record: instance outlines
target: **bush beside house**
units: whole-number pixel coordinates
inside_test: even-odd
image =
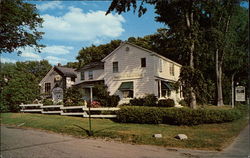
[[[144,107],[132,106],[129,106],[125,107],[121,107],[121,108],[117,113],[117,121],[119,122],[126,123],[157,124],[162,124],[185,125],[194,125],[212,123],[217,123],[230,122],[239,119],[242,115],[242,113],[237,109],[195,109],[197,110],[186,108],[170,108]]]
[[[64,95],[63,102],[65,106],[83,106],[84,104],[82,97],[82,95],[80,89],[75,87],[70,87],[72,88],[68,88],[65,92]]]
[[[133,106],[139,106],[156,107],[174,107],[175,105],[175,104],[173,99],[162,99],[157,102],[158,99],[157,98],[154,94],[149,94],[144,97],[142,98],[135,98],[130,100],[130,104],[128,105]]]
[[[107,86],[106,86],[102,84],[98,84],[100,85],[95,85],[95,87],[93,89],[95,95],[96,101],[100,102],[101,106],[106,107],[115,107],[117,106],[119,101],[120,101],[120,97],[117,95],[110,95],[110,94],[107,90]]]

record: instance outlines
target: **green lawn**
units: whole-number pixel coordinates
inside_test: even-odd
[[[199,149],[220,150],[230,143],[233,142],[232,141],[246,125],[248,121],[244,118],[230,123],[214,124],[208,124],[193,126],[178,126],[168,125],[130,124],[123,124],[114,122],[108,119],[92,119],[92,128],[94,132],[94,137],[106,137],[125,142],[140,144],[148,144],[166,146],[171,147],[192,148]],[[83,137],[87,136],[86,131],[84,131],[88,129],[88,120],[87,118],[52,115],[35,114],[21,113],[1,113],[1,123],[11,125],[19,125],[23,123],[22,127],[28,127],[41,129],[58,133],[68,134],[74,136]],[[178,140],[173,137],[180,133],[188,135],[188,140]],[[152,135],[160,132],[163,136],[163,138],[153,138]]]

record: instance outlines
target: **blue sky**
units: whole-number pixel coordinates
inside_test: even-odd
[[[97,45],[107,43],[113,40],[118,39],[125,40],[130,37],[140,37],[154,33],[155,33],[158,28],[165,27],[163,24],[155,22],[154,19],[155,15],[153,6],[148,6],[148,10],[145,15],[139,18],[138,16],[131,11],[120,15],[112,13],[105,17],[105,13],[112,1],[32,1],[31,3],[36,4],[40,15],[44,19],[43,28],[40,30],[46,33],[40,43],[46,45],[46,49],[45,47],[40,54],[33,49],[26,47],[25,49],[21,49],[23,53],[19,56],[15,53],[5,53],[1,55],[1,62],[11,62],[33,60],[39,60],[46,59],[53,65],[60,63],[64,64],[75,61],[79,50],[83,47],[89,46],[93,44]]]
[[[33,49],[26,47],[25,49],[21,49],[23,53],[19,56],[15,53],[3,53],[1,56],[1,62],[10,62],[34,60],[40,60],[45,59],[49,61],[52,65],[56,65],[58,63],[65,64],[68,62],[74,62],[79,50],[83,47],[89,46],[93,44],[97,45],[107,43],[113,40],[118,39],[125,40],[130,37],[140,37],[155,33],[158,28],[167,27],[162,24],[154,21],[155,14],[153,6],[148,5],[147,7],[148,11],[140,18],[131,11],[120,15],[112,13],[105,17],[105,13],[112,1],[26,1],[30,3],[36,4],[39,13],[44,20],[42,31],[46,33],[40,43],[46,45],[46,49],[45,47],[40,54]],[[246,2],[241,4],[248,9],[248,2]]]

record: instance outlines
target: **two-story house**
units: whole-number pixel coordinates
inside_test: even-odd
[[[44,97],[48,98],[52,97],[54,101],[61,101],[63,97],[63,91],[68,88],[72,86],[75,82],[77,75],[77,74],[74,69],[60,66],[59,65],[51,68],[51,69],[46,75],[39,83],[40,89],[41,94],[44,94]]]
[[[169,98],[174,99],[175,103],[178,104],[178,101],[182,99],[182,93],[179,88],[176,92],[171,85],[171,83],[175,83],[178,79],[180,73],[181,65],[162,56],[156,53],[133,44],[127,42],[123,43],[100,62],[92,63],[87,65],[79,70],[78,71],[77,81],[76,81],[75,85],[84,89],[87,98],[93,99],[93,91],[92,89],[94,85],[99,83],[103,83],[108,86],[108,91],[112,94],[119,95],[121,99],[119,104],[128,103],[131,98],[136,98],[145,96],[147,94],[153,94],[159,98]]]

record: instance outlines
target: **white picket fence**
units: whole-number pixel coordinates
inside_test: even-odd
[[[21,109],[21,112],[33,113],[52,114],[58,114],[66,116],[76,116],[89,117],[88,113],[90,109],[90,117],[93,118],[115,118],[116,116],[117,115],[105,114],[91,114],[91,111],[116,111],[120,109],[121,108],[114,107],[110,107],[92,108],[89,109],[89,108],[85,106],[70,106],[56,105],[52,105],[34,104],[22,104],[20,105]],[[66,112],[63,110],[73,110],[75,109],[82,109],[83,112]],[[56,108],[59,110],[44,110],[46,109],[50,109],[52,108]]]

